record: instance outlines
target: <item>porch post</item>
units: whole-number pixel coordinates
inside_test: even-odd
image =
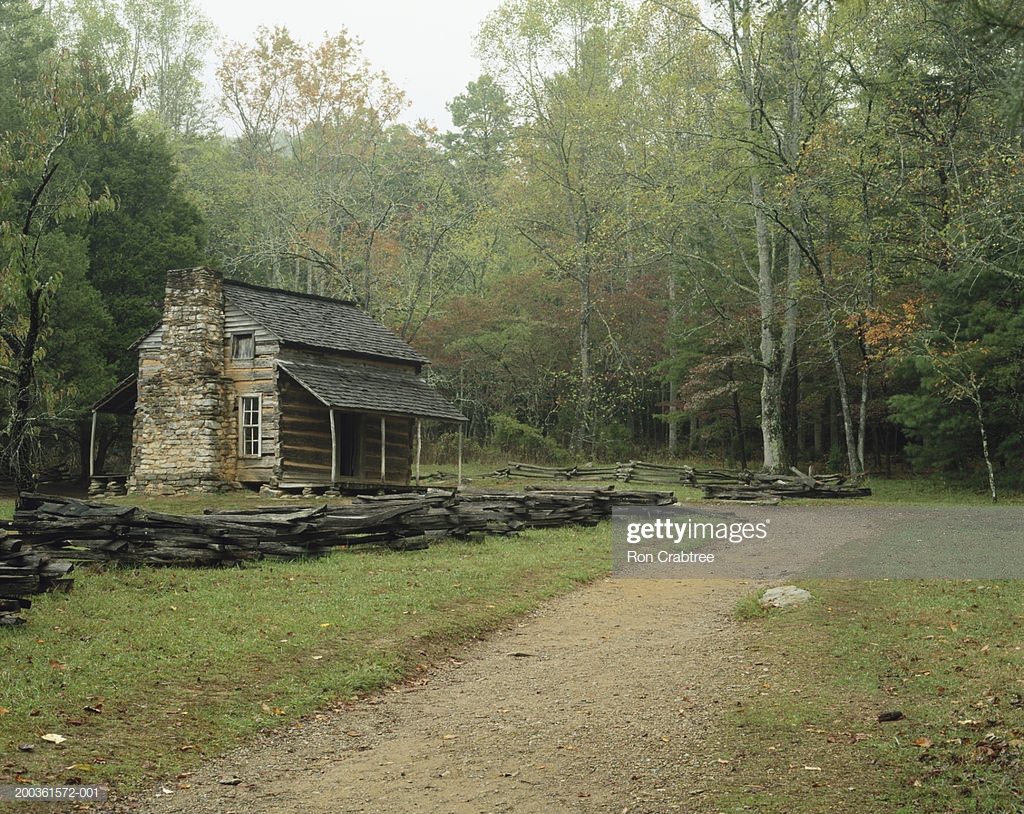
[[[420,483],[420,471],[422,444],[422,418],[417,417],[416,422],[416,432],[417,430],[416,447],[415,476],[415,483],[418,487]]]
[[[462,485],[463,439],[463,423],[459,421],[458,430],[458,456],[457,479],[457,488],[461,489]]]
[[[380,479],[382,483],[386,482],[386,416],[381,414],[380,423],[380,432],[381,454],[380,461]]]
[[[331,476],[332,484],[338,482],[338,447],[335,411],[332,407],[329,412],[330,414],[330,425],[332,446],[331,465]]]
[[[95,474],[95,462],[96,452],[95,447],[98,413],[94,410],[92,414],[89,454],[89,475],[91,481]]]

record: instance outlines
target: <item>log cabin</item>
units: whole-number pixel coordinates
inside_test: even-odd
[[[138,372],[94,405],[93,417],[107,413],[133,414],[130,466],[125,479],[128,491],[167,493],[197,490],[220,490],[229,485],[289,489],[400,487],[409,485],[424,420],[462,423],[466,418],[422,379],[428,360],[353,303],[224,280],[220,272],[202,267],[169,271],[162,322],[133,345],[138,354]]]

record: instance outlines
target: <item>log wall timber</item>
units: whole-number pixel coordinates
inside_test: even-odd
[[[273,557],[286,559],[321,556],[334,548],[373,545],[395,548],[423,548],[431,538],[461,536],[473,533],[510,534],[525,528],[572,524],[591,525],[609,517],[615,505],[668,505],[676,501],[672,493],[599,488],[578,490],[528,489],[522,492],[446,492],[420,496],[363,497],[343,506],[283,507],[211,512],[201,515],[171,515],[132,507],[24,493],[10,525],[27,553],[61,556],[69,561],[112,562],[127,565],[217,565]]]
[[[234,466],[233,480],[243,483],[267,483],[276,479],[280,470],[280,458],[278,452],[281,413],[275,361],[281,346],[274,336],[250,316],[226,301],[224,307],[224,333],[223,360],[224,376],[236,398],[225,405],[226,436],[230,441],[230,452],[225,462]],[[260,396],[261,432],[260,457],[247,457],[241,454],[239,419],[241,396]],[[246,338],[251,338],[252,354],[239,352],[239,348],[245,346]]]
[[[365,453],[364,479],[368,482],[381,481],[381,472],[385,473],[384,482],[392,484],[408,484],[411,477],[411,455],[413,435],[413,422],[410,418],[401,416],[386,416],[384,433],[385,441],[385,466],[381,468],[381,440],[380,417],[375,417],[368,422],[374,425],[368,428],[364,435]]]
[[[281,480],[285,482],[306,483],[330,483],[332,474],[332,444],[330,412],[320,401],[285,377],[281,377],[281,401],[282,413],[280,425],[281,451]]]

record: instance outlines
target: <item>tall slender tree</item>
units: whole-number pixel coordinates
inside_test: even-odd
[[[555,273],[572,280],[577,285],[578,371],[576,378],[575,415],[570,447],[577,454],[595,441],[593,321],[599,294],[599,277],[623,265],[624,237],[631,224],[628,215],[629,181],[624,162],[616,85],[625,31],[628,27],[629,7],[614,0],[524,0],[506,3],[485,22],[478,41],[488,69],[507,92],[516,126],[515,157],[525,167],[522,203],[512,214],[514,226]]]

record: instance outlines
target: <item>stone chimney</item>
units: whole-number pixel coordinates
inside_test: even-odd
[[[133,491],[171,493],[194,490],[213,490],[223,487],[229,426],[226,382],[223,377],[224,357],[224,297],[221,273],[202,267],[168,271],[162,326],[139,343],[138,394],[133,435],[132,472],[128,487]]]

